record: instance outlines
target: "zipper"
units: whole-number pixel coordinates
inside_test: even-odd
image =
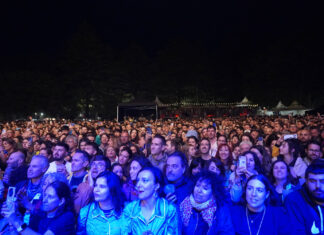
[[[323,230],[323,216],[322,211],[320,206],[318,204],[318,208],[320,216],[321,224],[321,228],[320,228],[321,230],[321,234],[323,234],[324,230],[323,232],[324,228]]]
[[[194,232],[194,235],[196,231],[198,226],[198,220],[199,218],[198,213],[196,213],[197,217],[196,224]]]

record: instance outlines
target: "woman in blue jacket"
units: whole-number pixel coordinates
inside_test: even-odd
[[[78,227],[77,234],[85,234],[89,235],[93,234],[103,234],[118,235],[122,234],[121,229],[121,216],[123,208],[124,200],[124,196],[121,187],[119,178],[114,173],[105,171],[99,174],[96,178],[93,193],[94,197],[94,201],[81,209],[78,222]]]
[[[175,235],[181,234],[179,232],[178,214],[175,206],[159,196],[163,187],[163,176],[159,169],[154,167],[145,167],[138,172],[136,187],[139,199],[132,202],[127,205],[123,213],[123,230],[122,234],[143,235],[141,234],[152,235],[166,235],[170,234]]]
[[[203,171],[197,175],[197,176],[194,188],[192,194],[184,199],[180,206],[180,210],[182,222],[182,234],[187,235],[193,235],[230,234],[234,234],[233,227],[229,210],[226,205],[226,195],[222,178],[214,173],[209,171]]]

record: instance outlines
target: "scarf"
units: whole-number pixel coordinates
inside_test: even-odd
[[[186,197],[180,205],[180,210],[182,217],[184,226],[188,226],[192,212],[193,208],[197,210],[201,213],[203,220],[207,223],[209,227],[211,227],[213,222],[215,212],[216,212],[217,207],[214,198],[211,199],[203,203],[197,203],[194,199],[193,195],[191,194],[190,196]]]

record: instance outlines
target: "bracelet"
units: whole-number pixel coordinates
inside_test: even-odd
[[[22,224],[22,225],[17,228],[16,229],[18,233],[19,231],[19,233],[23,231],[27,228],[28,225],[25,223]]]

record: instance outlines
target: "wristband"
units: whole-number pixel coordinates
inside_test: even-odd
[[[15,229],[17,229],[17,232],[21,232],[25,230],[27,228],[27,224],[25,223],[22,224],[22,225]]]

